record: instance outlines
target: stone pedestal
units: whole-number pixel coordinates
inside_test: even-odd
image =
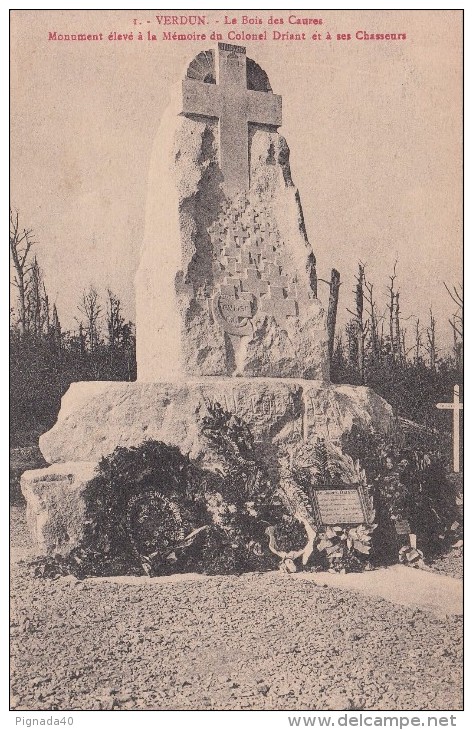
[[[218,403],[226,410],[242,418],[250,427],[259,445],[272,444],[283,452],[300,442],[320,438],[335,443],[355,425],[366,431],[384,431],[388,429],[392,413],[391,407],[369,388],[290,379],[256,378],[207,378],[163,383],[80,382],[72,384],[63,399],[58,421],[50,431],[40,437],[40,448],[47,462],[98,461],[119,446],[131,447],[140,445],[145,439],[158,440],[179,447],[182,453],[199,460],[206,458],[199,440],[198,420],[206,413],[208,404]]]
[[[367,432],[386,432],[391,424],[392,408],[369,388],[290,379],[254,378],[211,378],[207,377],[178,382],[155,383],[85,382],[73,383],[63,398],[58,421],[50,431],[40,437],[40,447],[45,459],[53,465],[43,469],[25,472],[21,481],[22,491],[27,501],[27,519],[39,553],[67,553],[79,543],[83,533],[86,510],[84,491],[102,457],[110,454],[118,446],[137,447],[147,439],[162,441],[175,446],[202,466],[208,466],[208,443],[203,440],[199,422],[206,415],[208,405],[218,402],[223,408],[241,417],[250,427],[254,435],[259,456],[271,466],[276,483],[278,479],[278,466],[298,445],[314,443],[320,438],[335,445],[355,426]]]

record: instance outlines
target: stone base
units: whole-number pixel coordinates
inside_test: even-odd
[[[319,437],[335,443],[355,425],[366,431],[387,431],[392,417],[392,407],[369,388],[346,385],[336,385],[317,381],[268,378],[207,378],[189,379],[184,382],[133,383],[115,382],[82,382],[72,384],[63,398],[57,424],[39,439],[40,449],[48,463],[75,461],[98,461],[119,446],[136,447],[145,440],[159,440],[175,446],[195,460],[201,458],[203,446],[200,442],[198,423],[208,404],[218,402],[225,409],[239,416],[250,426],[257,442],[270,442],[280,447]]]
[[[51,466],[25,473],[22,478],[22,490],[27,502],[28,523],[40,553],[69,552],[81,539],[86,508],[83,491],[101,457],[111,454],[117,446],[135,447],[147,440],[159,440],[175,447],[205,468],[211,464],[212,456],[199,424],[209,404],[218,402],[226,410],[236,414],[250,426],[260,455],[279,470],[278,462],[293,451],[296,446],[306,444],[310,451],[310,444],[321,437],[337,448],[341,438],[355,426],[366,432],[386,432],[393,416],[391,406],[369,388],[302,380],[253,378],[207,378],[163,383],[83,382],[72,384],[63,398],[58,420],[54,427],[40,438],[40,449]],[[275,480],[280,475],[273,471]]]

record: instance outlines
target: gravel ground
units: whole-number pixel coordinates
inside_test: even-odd
[[[28,543],[22,506],[12,509],[12,709],[72,710],[77,709],[218,709],[341,710],[345,709],[400,710],[462,710],[462,621],[458,618],[440,619],[416,609],[406,609],[383,600],[321,586],[273,573],[149,583],[79,581],[69,578],[52,581],[31,578],[27,570]]]

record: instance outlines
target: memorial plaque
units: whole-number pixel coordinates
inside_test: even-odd
[[[316,519],[318,524],[327,526],[344,525],[358,525],[362,523],[368,522],[365,504],[361,488],[349,488],[347,489],[319,489],[312,492],[313,497],[312,501]]]

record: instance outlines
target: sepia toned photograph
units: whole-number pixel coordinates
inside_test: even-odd
[[[463,703],[463,10],[289,10],[10,10],[10,710],[61,713],[81,711],[286,711],[290,726],[301,724],[300,713],[355,712],[440,712],[451,726]]]

